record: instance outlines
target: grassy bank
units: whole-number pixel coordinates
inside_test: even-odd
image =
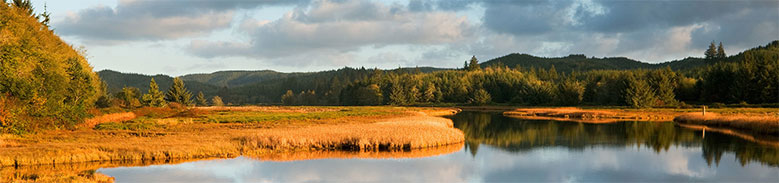
[[[701,125],[709,127],[727,128],[741,130],[759,134],[779,136],[779,115],[750,115],[744,114],[722,115],[715,113],[707,113],[704,115],[701,113],[689,113],[675,117],[674,121],[681,124]]]
[[[138,160],[116,161],[106,161],[75,163],[52,165],[37,165],[13,167],[0,167],[0,182],[76,182],[81,183],[96,182],[113,182],[114,178],[96,171],[100,168],[129,167],[169,164],[177,164],[209,159],[172,159],[170,160],[158,159],[156,160]],[[414,149],[406,151],[282,151],[284,152],[265,150],[266,151],[259,150],[254,152],[254,154],[244,154],[245,157],[262,161],[289,161],[308,160],[330,158],[369,158],[373,159],[392,158],[416,158],[434,156],[453,153],[458,151],[463,148],[463,143],[443,146],[418,149]]]
[[[671,121],[676,113],[671,111],[649,111],[625,109],[585,109],[569,107],[562,107],[558,108],[520,108],[502,113],[507,116],[526,119],[549,120],[553,120],[570,121],[592,123],[607,123],[621,121]]]
[[[450,120],[432,115],[451,114],[456,109],[440,108],[362,107],[243,107],[239,108],[200,108],[192,110],[176,111],[141,109],[134,111],[135,119],[118,118],[114,121],[91,122],[92,128],[85,127],[77,130],[55,130],[21,136],[5,135],[0,138],[0,166],[14,166],[104,161],[195,159],[214,157],[234,157],[248,153],[253,154],[280,151],[341,150],[364,151],[395,150],[406,150],[460,143],[464,141],[462,132],[453,128]]]

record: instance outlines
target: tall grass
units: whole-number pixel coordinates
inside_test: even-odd
[[[510,117],[534,119],[559,120],[570,121],[598,123],[622,121],[670,121],[673,119],[674,113],[649,111],[635,111],[616,109],[584,109],[569,107],[563,107],[559,108],[521,108],[504,112],[503,114]]]
[[[682,115],[673,118],[675,122],[683,124],[690,124],[703,125],[717,127],[723,127],[736,129],[763,134],[767,134],[779,136],[779,116],[773,116],[763,115],[759,116],[739,114],[733,115],[721,115],[714,113],[706,113],[705,116],[700,113],[690,113]]]
[[[432,117],[420,112],[409,112],[417,109],[380,107],[363,109],[355,108],[340,108],[331,112],[349,113],[349,109],[357,111],[360,115],[334,114],[330,116],[343,116],[338,118],[324,119],[291,120],[281,125],[269,125],[261,123],[208,123],[198,122],[203,116],[158,118],[140,117],[127,122],[117,123],[101,123],[98,130],[84,128],[75,131],[63,130],[55,130],[29,136],[0,136],[3,145],[0,145],[0,166],[8,166],[103,161],[193,159],[211,157],[234,157],[248,152],[265,151],[308,150],[387,150],[410,149],[460,143],[464,140],[462,132],[452,127],[451,120],[438,117]],[[131,127],[132,123],[153,123],[155,128]],[[368,113],[371,109],[384,112],[380,114]],[[205,116],[219,115],[217,111],[212,111]],[[255,111],[259,113],[284,114],[280,113]],[[223,111],[231,114],[237,111]],[[316,114],[321,112],[310,112],[307,114]],[[267,123],[280,123],[275,120]]]

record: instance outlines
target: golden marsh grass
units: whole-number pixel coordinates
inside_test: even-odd
[[[102,161],[193,159],[213,157],[227,158],[234,157],[250,151],[267,150],[267,152],[291,150],[355,150],[368,151],[402,149],[410,149],[460,143],[465,140],[462,132],[452,127],[452,120],[431,116],[426,113],[436,114],[451,113],[457,110],[448,108],[433,109],[382,107],[327,107],[328,111],[319,114],[329,117],[308,116],[304,119],[286,119],[274,121],[236,123],[212,123],[205,120],[210,116],[220,115],[219,112],[207,113],[207,116],[179,117],[161,120],[154,118],[149,122],[139,121],[142,117],[130,121],[116,124],[135,123],[154,123],[155,128],[131,129],[107,128],[103,130],[90,129],[66,130],[55,130],[24,136],[0,136],[0,165],[6,166],[34,165]],[[285,115],[295,115],[286,113],[273,111]],[[259,110],[254,113],[264,113]]]
[[[703,125],[713,127],[721,127],[748,131],[761,134],[766,134],[779,136],[779,115],[775,115],[771,116],[767,115],[756,115],[740,114],[722,115],[709,112],[704,115],[701,113],[689,113],[678,116],[673,120],[676,122],[682,124],[686,124]]]

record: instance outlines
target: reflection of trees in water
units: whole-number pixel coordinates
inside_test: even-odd
[[[710,166],[713,162],[718,165],[723,154],[727,152],[731,152],[735,154],[736,158],[742,166],[743,166],[753,161],[759,162],[762,164],[773,166],[779,166],[779,147],[770,147],[727,135],[716,133],[707,133],[704,139],[703,138],[702,155]]]
[[[712,159],[718,164],[719,160],[724,152],[733,152],[742,165],[752,161],[774,166],[779,165],[779,148],[767,146],[721,134],[709,133],[703,139],[701,132],[675,127],[673,123],[627,122],[600,124],[589,124],[585,123],[526,120],[504,117],[498,113],[464,112],[453,117],[454,125],[465,133],[467,147],[474,156],[478,149],[478,144],[487,144],[511,152],[519,152],[528,151],[534,148],[559,146],[577,150],[582,150],[587,147],[596,146],[611,146],[615,147],[634,146],[647,146],[657,152],[666,151],[672,146],[694,147],[701,146],[703,150],[703,156],[711,166]]]

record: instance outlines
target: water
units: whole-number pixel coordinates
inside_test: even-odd
[[[324,155],[319,159],[278,162],[246,157],[218,160],[208,160],[169,165],[156,165],[141,167],[102,168],[97,171],[115,177],[118,182],[343,182],[512,182],[521,181],[544,182],[600,182],[609,181],[622,182],[629,181],[672,182],[686,181],[759,182],[779,182],[779,148],[748,141],[736,137],[710,132],[704,133],[678,127],[671,123],[626,122],[607,124],[589,124],[570,122],[523,120],[504,117],[498,113],[464,112],[452,117],[457,127],[466,133],[466,143],[447,150],[416,153],[421,154],[429,153],[426,157],[408,158],[387,158],[387,153],[378,156],[382,159],[362,158],[346,155]]]

